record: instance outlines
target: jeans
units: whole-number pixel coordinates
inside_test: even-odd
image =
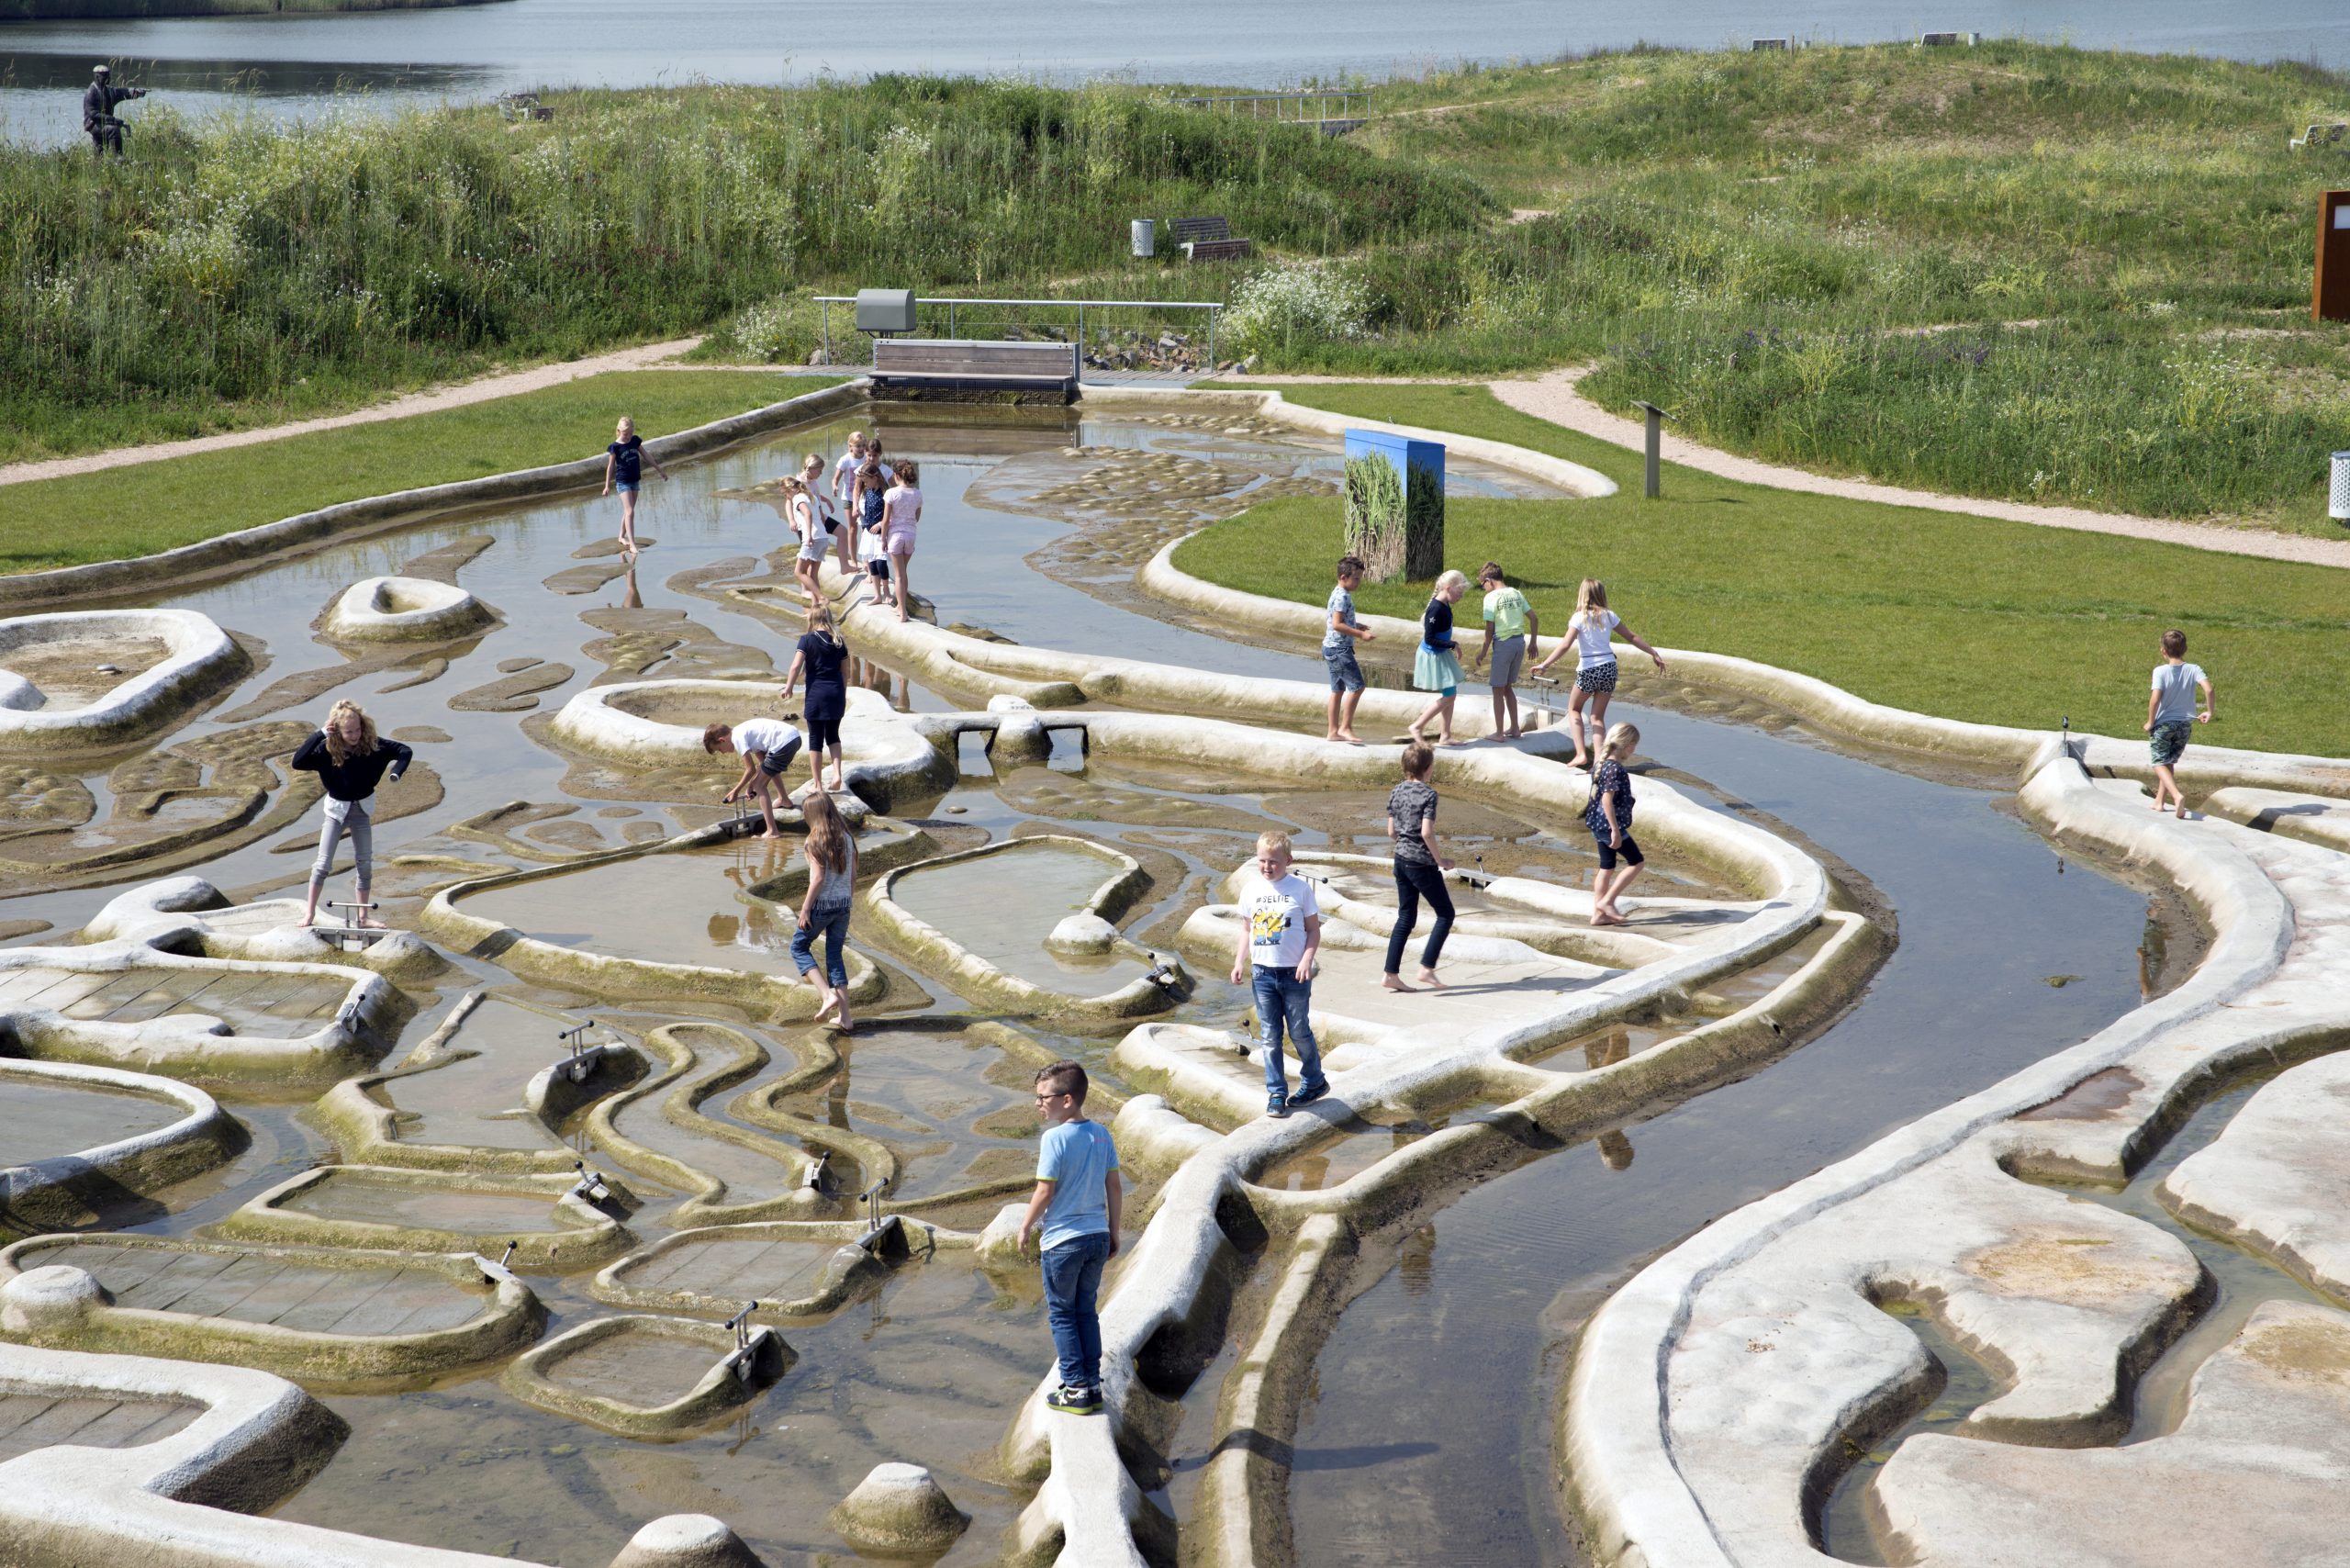
[[[1111,1238],[1107,1232],[1094,1232],[1072,1238],[1042,1251],[1042,1271],[1049,1326],[1058,1361],[1061,1385],[1071,1390],[1098,1390],[1102,1347],[1097,1305],[1098,1287],[1110,1252]]]
[[[1284,1031],[1300,1058],[1300,1088],[1310,1089],[1324,1083],[1318,1047],[1310,1025],[1311,980],[1298,979],[1295,969],[1259,965],[1253,967],[1253,992],[1258,1013],[1269,1101],[1286,1102],[1288,1090],[1282,1047]]]
[[[1417,923],[1419,901],[1425,897],[1437,918],[1421,954],[1421,968],[1433,970],[1454,922],[1455,911],[1442,870],[1433,864],[1397,858],[1393,862],[1399,903],[1398,916],[1391,931],[1386,956],[1385,974],[1397,976],[1406,944]]]
[[[345,816],[339,817],[330,812],[324,818],[320,835],[319,849],[309,877],[312,888],[321,887],[330,875],[337,848],[341,838],[348,834],[353,849],[357,886],[363,898],[372,880],[372,821],[364,802],[350,802]]]
[[[791,941],[791,954],[800,973],[804,976],[817,969],[812,948],[820,936],[825,944],[825,967],[830,984],[835,989],[845,988],[848,982],[844,950],[852,906],[844,904],[832,908],[818,907],[810,913],[808,924],[796,928]]]

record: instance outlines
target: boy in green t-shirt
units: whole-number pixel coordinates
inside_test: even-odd
[[[1484,633],[1479,662],[1489,662],[1488,680],[1491,689],[1494,738],[1520,738],[1524,734],[1514,685],[1528,658],[1539,655],[1539,619],[1523,592],[1505,584],[1502,566],[1490,560],[1480,569],[1479,581],[1483,589],[1483,612]]]

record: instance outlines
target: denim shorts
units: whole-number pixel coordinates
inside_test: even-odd
[[[1330,689],[1334,694],[1364,690],[1366,681],[1360,671],[1353,640],[1349,639],[1337,647],[1325,646],[1322,652],[1329,677]]]
[[[621,494],[636,494],[640,489],[641,481],[632,481],[623,480],[617,482],[616,487]]]

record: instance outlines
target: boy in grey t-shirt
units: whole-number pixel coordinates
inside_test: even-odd
[[[1359,558],[1348,554],[1337,562],[1337,580],[1326,601],[1326,629],[1321,646],[1330,679],[1326,741],[1362,744],[1353,731],[1353,720],[1366,684],[1360,668],[1355,648],[1355,643],[1373,641],[1374,634],[1358,617],[1351,595],[1364,575],[1364,565]]]
[[[2159,813],[2175,806],[2182,818],[2185,813],[2184,799],[2175,776],[2175,767],[2187,746],[2194,723],[2211,722],[2215,708],[2211,683],[2201,667],[2186,662],[2187,638],[2183,631],[2173,629],[2163,633],[2160,645],[2165,661],[2154,668],[2145,725],[2156,781],[2153,809]],[[2202,705],[2199,712],[2196,695],[2199,689]]]

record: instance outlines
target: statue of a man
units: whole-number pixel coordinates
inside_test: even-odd
[[[92,139],[95,151],[101,156],[110,151],[118,157],[123,156],[123,123],[113,112],[118,104],[145,96],[146,90],[116,86],[111,84],[111,68],[102,62],[94,68],[92,84],[85,91],[83,106],[84,129]]]

